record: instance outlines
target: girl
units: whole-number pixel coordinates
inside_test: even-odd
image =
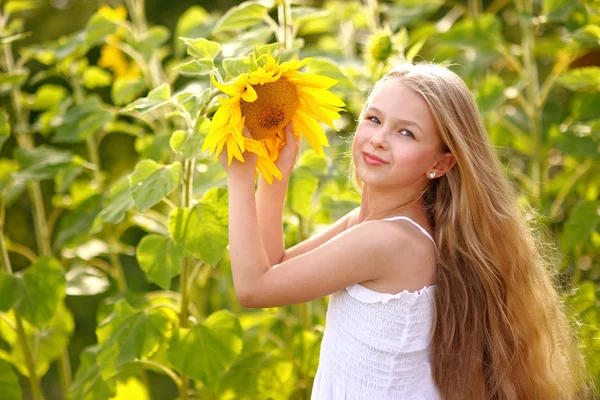
[[[286,127],[287,143],[276,162],[284,177],[270,186],[260,177],[256,195],[254,189],[255,155],[247,152],[245,164],[234,160],[228,169],[225,151],[219,159],[228,172],[230,256],[235,289],[241,304],[247,307],[274,307],[304,302],[330,295],[320,361],[312,392],[312,399],[572,399],[582,395],[584,367],[561,302],[550,277],[547,264],[521,214],[515,191],[508,181],[490,143],[470,91],[458,76],[440,65],[404,65],[391,71],[375,85],[361,114],[352,145],[352,156],[358,188],[362,188],[362,204],[322,233],[286,250],[283,243],[282,212],[287,186],[299,147],[291,126]]]

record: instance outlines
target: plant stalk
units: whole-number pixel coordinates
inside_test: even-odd
[[[43,400],[44,398],[41,387],[40,381],[36,374],[35,365],[28,343],[22,320],[20,315],[16,310],[14,311],[18,338],[20,342],[25,359],[26,366],[30,376],[28,377],[32,394],[34,400]]]
[[[34,207],[34,223],[36,240],[39,254],[42,256],[52,256],[50,237],[49,232],[41,187],[38,181],[28,183],[28,193]],[[35,144],[34,138],[32,137],[29,129],[28,118],[20,102],[21,96],[21,90],[17,88],[11,92],[11,101],[17,123],[15,133],[18,145],[23,148],[32,148]],[[60,378],[61,390],[65,398],[67,397],[70,384],[71,384],[71,369],[67,347],[62,352],[61,356],[58,361],[58,365],[60,373]],[[24,335],[20,339],[24,354],[30,358],[27,361],[30,374],[30,382],[35,399],[42,399],[43,397],[39,380],[35,374],[35,364]],[[9,74],[14,72],[14,60],[10,44],[3,46],[4,61]],[[20,336],[25,334],[19,314],[15,311],[17,322],[18,335]]]
[[[542,175],[544,158],[542,153],[543,149],[543,140],[541,128],[542,110],[542,104],[540,104],[539,85],[537,66],[534,53],[534,27],[530,20],[533,16],[532,2],[525,0],[516,0],[516,7],[521,15],[519,20],[522,37],[523,62],[527,76],[528,83],[527,88],[527,103],[533,105],[533,112],[528,121],[530,130],[534,140],[534,157],[532,165],[533,197],[538,201],[541,199],[544,184],[546,180]]]

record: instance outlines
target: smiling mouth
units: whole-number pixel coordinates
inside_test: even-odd
[[[384,165],[388,163],[384,161],[375,156],[370,154],[366,152],[363,152],[363,160],[369,165]]]

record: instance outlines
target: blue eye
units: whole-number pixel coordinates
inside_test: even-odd
[[[409,131],[404,129],[399,131],[402,135],[402,132],[407,132],[410,136],[408,137],[414,137],[414,135]]]
[[[378,118],[374,117],[367,117],[368,120],[377,124],[380,124],[380,120],[379,122]]]

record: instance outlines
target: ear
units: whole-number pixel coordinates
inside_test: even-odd
[[[456,163],[456,159],[451,152],[446,152],[440,156],[438,160],[428,173],[435,172],[435,178],[439,178],[445,174],[451,169],[453,168]]]

